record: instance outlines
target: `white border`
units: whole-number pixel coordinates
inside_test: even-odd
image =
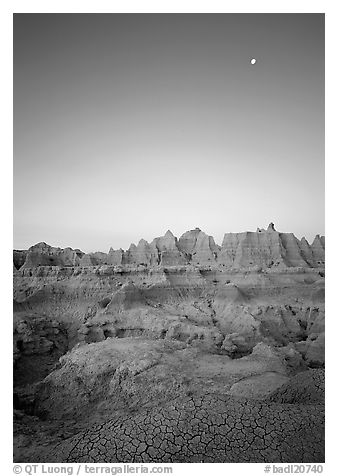
[[[235,2],[217,1],[112,1],[27,1],[2,1],[0,22],[2,70],[1,76],[2,92],[1,110],[2,152],[0,182],[2,227],[1,238],[2,251],[5,258],[1,264],[1,286],[2,320],[1,361],[3,365],[1,401],[2,419],[2,459],[6,466],[2,474],[12,474],[12,393],[11,389],[12,375],[12,309],[11,305],[12,289],[11,273],[12,267],[13,220],[12,185],[12,93],[13,89],[12,72],[12,13],[17,12],[37,12],[94,13],[117,12],[210,13],[325,13],[326,17],[326,197],[326,214],[327,272],[326,289],[327,293],[326,306],[327,310],[326,355],[327,369],[326,373],[327,413],[326,474],[334,474],[333,467],[335,456],[336,411],[335,407],[337,391],[335,383],[337,371],[335,358],[338,315],[335,304],[336,284],[335,278],[337,247],[336,242],[338,235],[336,213],[337,196],[335,192],[337,188],[337,134],[336,127],[338,112],[337,96],[338,78],[336,65],[338,40],[337,36],[338,20],[336,2],[320,1],[285,1],[281,2],[261,1],[239,1]],[[257,465],[221,465],[203,466],[195,464],[189,471],[212,471],[219,475],[229,470],[231,474],[263,474],[263,465]],[[174,474],[186,473],[188,468],[175,469]]]

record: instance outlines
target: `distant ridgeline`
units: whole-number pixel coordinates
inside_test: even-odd
[[[304,237],[300,240],[295,237],[293,233],[281,233],[275,230],[272,222],[266,230],[258,228],[256,232],[226,233],[221,246],[217,245],[212,236],[208,236],[198,228],[186,232],[178,239],[168,230],[164,236],[156,238],[150,243],[142,238],[137,245],[131,244],[128,250],[115,250],[111,248],[108,253],[101,252],[85,253],[78,249],[67,248],[63,249],[50,246],[45,243],[39,243],[26,250],[13,250],[14,270],[41,266],[80,267],[107,265],[116,266],[121,265],[142,266],[182,266],[186,265],[215,266],[220,266],[228,268],[247,268],[258,266],[263,268],[280,267],[323,267],[325,263],[325,237],[317,235],[311,246]]]

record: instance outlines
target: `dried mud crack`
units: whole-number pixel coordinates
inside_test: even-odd
[[[322,405],[269,404],[247,400],[238,400],[215,394],[213,395],[191,396],[178,399],[167,405],[124,418],[112,420],[96,427],[85,431],[61,444],[54,450],[43,455],[43,461],[60,462],[266,462],[322,462],[324,458],[324,410]]]

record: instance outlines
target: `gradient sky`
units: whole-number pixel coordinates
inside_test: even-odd
[[[316,233],[324,234],[324,14],[14,14],[14,248],[24,249],[39,241],[62,247],[77,247],[85,251],[108,250],[109,246],[127,248],[142,237],[150,241],[170,228],[176,236],[197,226],[221,243],[224,232],[254,231],[273,221],[279,231],[292,232],[311,241]],[[255,65],[250,64],[251,57],[258,59]]]

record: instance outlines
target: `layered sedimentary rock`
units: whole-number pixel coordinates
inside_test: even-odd
[[[324,264],[324,241],[317,237],[311,247],[304,237],[300,242],[292,233],[281,233],[276,231],[272,222],[266,230],[258,228],[256,232],[232,233],[225,234],[222,245],[221,251],[218,258],[218,262],[224,266],[238,268],[256,266],[269,267],[273,266],[286,267],[316,267]]]
[[[131,244],[127,252],[123,254],[122,260],[122,264],[139,265],[137,264],[154,266],[157,265],[159,260],[158,251],[156,247],[153,243],[149,244],[145,239],[141,239],[136,247],[136,244]]]
[[[27,251],[25,250],[13,250],[13,262],[15,269],[20,269],[25,262],[26,260],[27,255]]]
[[[314,257],[312,248],[308,242],[303,236],[299,243],[299,247],[301,251],[301,254],[303,258],[310,266],[314,266]]]
[[[186,254],[187,258],[191,263],[199,265],[211,265],[216,263],[217,255],[221,248],[215,244],[213,237],[207,235],[198,228],[197,228],[183,234],[180,238],[178,242],[178,246],[180,250]]]
[[[256,265],[264,267],[269,267],[273,265],[279,265],[283,263],[283,259],[281,241],[278,232],[261,231],[259,232],[229,233],[224,236],[220,253],[218,259],[219,263],[227,267],[241,268],[242,267],[251,267]]]
[[[314,265],[322,265],[325,261],[325,237],[323,236],[316,235],[316,236],[311,246],[313,254],[313,257]]]
[[[95,258],[92,258],[90,254],[84,254],[81,259],[80,262],[80,266],[83,267],[94,266],[97,264],[94,259]]]
[[[115,250],[112,248],[110,248],[108,255],[108,260],[111,265],[120,265],[122,264],[123,256],[124,253],[122,249],[116,250]]]
[[[84,253],[80,250],[68,247],[64,249],[51,246],[43,242],[34,245],[27,250],[26,258],[22,266],[24,268],[31,268],[41,266],[58,266],[63,267],[80,265]]]
[[[177,239],[169,229],[163,237],[155,238],[152,243],[152,244],[158,251],[159,258],[158,263],[164,266],[177,266],[187,264],[187,260],[185,256],[180,251],[178,247]]]
[[[198,266],[217,266],[236,269],[258,267],[266,268],[307,267],[322,267],[325,263],[325,237],[317,235],[311,246],[304,237],[300,240],[291,233],[282,233],[277,231],[271,222],[267,229],[258,228],[256,232],[226,233],[223,239],[222,246],[217,245],[212,237],[206,234],[198,228],[185,232],[178,240],[169,229],[164,236],[155,238],[150,244],[142,238],[137,245],[131,244],[127,251],[110,249],[108,253],[98,252],[86,254],[77,249],[67,248],[63,249],[53,247],[44,243],[39,243],[26,250],[15,250],[13,254],[14,265],[16,269],[43,266],[54,266],[67,267],[78,266],[85,267],[105,265],[148,266],[178,266],[191,264]]]

